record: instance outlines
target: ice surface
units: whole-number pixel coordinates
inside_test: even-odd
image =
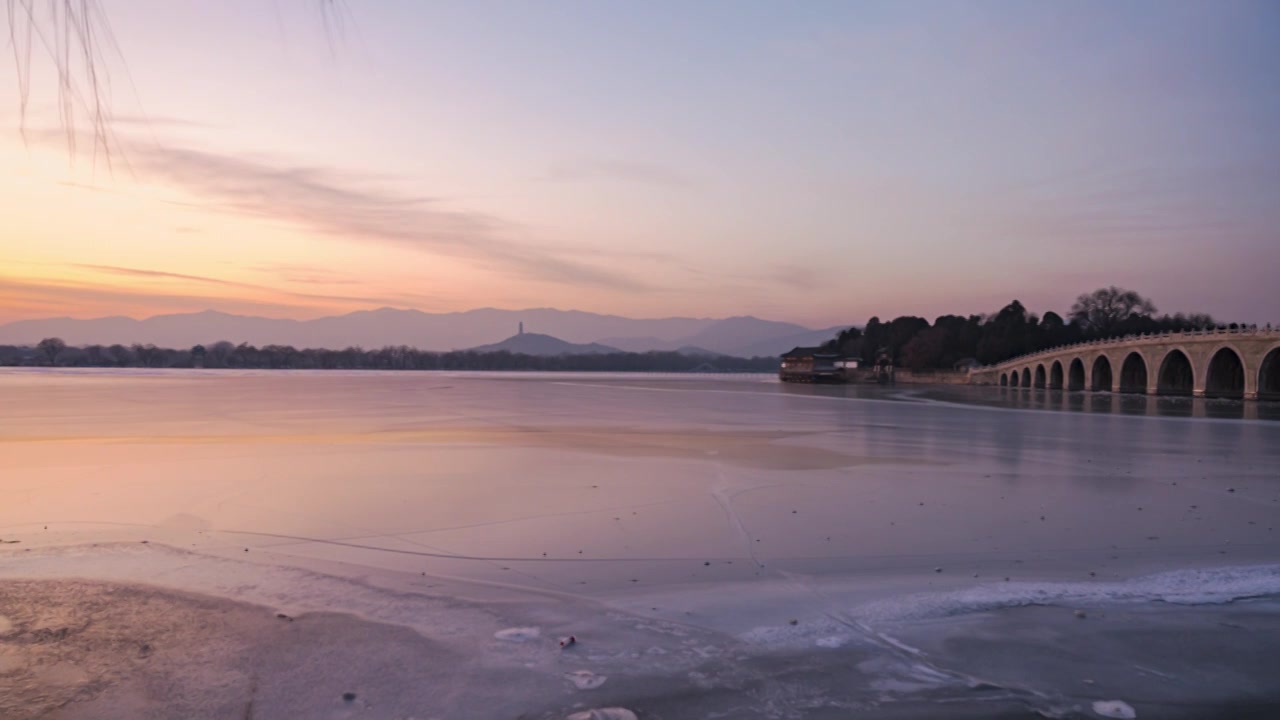
[[[958,717],[976,692],[990,707],[1091,712],[1061,667],[978,691],[989,680],[970,671],[988,656],[943,653],[928,632],[969,647],[974,617],[1012,618],[1028,607],[1089,608],[1088,616],[1041,644],[1107,627],[1103,607],[1216,603],[1279,594],[1280,424],[1073,412],[1012,412],[914,400],[910,391],[782,386],[758,379],[382,373],[0,373],[1,536],[0,581],[85,579],[190,592],[249,604],[299,620],[329,612],[409,633],[433,645],[401,648],[407,653],[444,653],[460,666],[505,677],[529,704],[509,714],[543,720],[587,712],[576,681],[609,680],[591,690],[592,705],[666,717],[787,717],[867,711],[918,718],[940,701]],[[73,658],[39,670],[47,686],[79,686]],[[383,712],[357,688],[358,700],[326,712]],[[29,639],[40,629],[6,609],[13,636]],[[31,668],[26,655],[0,658],[5,667]],[[498,716],[481,694],[475,717]],[[485,688],[478,675],[441,679]],[[570,634],[580,641],[562,652],[555,640]],[[50,615],[50,629],[79,628]],[[1117,658],[1133,649],[1115,638]]]

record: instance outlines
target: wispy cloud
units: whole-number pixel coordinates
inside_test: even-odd
[[[766,274],[766,279],[795,289],[805,289],[813,286],[819,281],[819,273],[812,269],[791,265],[783,265],[774,268]]]
[[[180,118],[163,116],[114,114],[107,118],[107,122],[115,126],[134,126],[155,129],[167,128],[171,129],[180,128],[198,128],[203,129],[212,128],[217,126],[208,123]]]
[[[568,163],[553,168],[546,178],[558,182],[572,182],[610,180],[666,187],[686,187],[692,184],[690,177],[671,168],[656,164],[621,160],[594,160],[596,161]]]
[[[1280,173],[1264,165],[1232,167],[1192,166],[1170,167],[1128,166],[1100,161],[1087,171],[1062,174],[1010,189],[1009,194],[1017,199],[1000,219],[1012,235],[1046,241],[1064,241],[1114,249],[1121,246],[1147,248],[1174,244],[1197,245],[1267,233],[1279,216],[1264,189],[1274,187]],[[1225,198],[1204,192],[1205,186],[1230,190]]]
[[[298,292],[249,283],[227,280],[213,277],[146,269],[101,265],[79,264],[74,266],[97,272],[120,276],[166,280],[177,280],[254,291],[265,294],[302,300],[379,305],[411,305],[420,303],[424,300],[434,300],[430,296],[415,294],[410,296],[397,294],[369,296]]]
[[[271,275],[290,283],[324,285],[350,285],[361,284],[361,280],[326,269],[302,264],[282,263],[273,263],[254,266],[253,270]]]
[[[136,277],[176,279],[235,287],[260,289],[256,286],[238,282],[209,277],[155,270],[91,264],[75,264],[76,267],[112,274]]]
[[[22,280],[0,277],[0,303],[9,309],[8,297],[22,299],[24,308],[38,308],[40,312],[30,312],[31,316],[47,316],[55,307],[71,313],[80,313],[87,307],[131,308],[148,315],[155,314],[159,310],[202,310],[216,307],[224,311],[235,312],[265,313],[275,315],[294,316],[304,313],[313,314],[317,308],[293,304],[189,292],[159,292],[88,283]]]
[[[191,149],[142,145],[128,149],[129,166],[141,177],[157,179],[176,185],[224,210],[244,215],[288,221],[349,240],[382,243],[455,257],[490,268],[554,283],[597,286],[636,291],[646,287],[632,276],[585,262],[570,250],[520,243],[511,239],[517,228],[486,213],[447,208],[439,199],[411,197],[369,186],[366,180],[338,170],[304,166]]]

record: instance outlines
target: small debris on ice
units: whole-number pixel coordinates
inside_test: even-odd
[[[559,644],[561,648],[567,648],[572,646],[577,643],[575,636],[571,635],[570,636],[564,637],[559,640]]]

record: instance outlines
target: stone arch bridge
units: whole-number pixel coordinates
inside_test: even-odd
[[[993,365],[976,368],[970,372],[970,383],[1012,387],[1231,398],[1280,400],[1280,328],[1211,330],[1131,336],[1052,348]]]

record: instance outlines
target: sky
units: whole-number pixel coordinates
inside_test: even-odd
[[[307,318],[386,306],[444,312],[484,307],[556,307],[637,317],[753,315],[823,328],[903,315],[992,313],[1016,297],[1032,310],[1065,312],[1078,294],[1111,284],[1136,289],[1165,311],[1207,312],[1224,321],[1280,322],[1280,3],[1263,2],[754,2],[425,2],[409,0],[97,0],[92,26],[107,145],[96,144],[85,64],[71,60],[71,92],[60,96],[58,74],[40,38],[58,47],[47,0],[30,0],[38,12],[29,63],[5,48],[0,67],[0,322],[36,317],[144,316],[209,309],[277,317]]]

